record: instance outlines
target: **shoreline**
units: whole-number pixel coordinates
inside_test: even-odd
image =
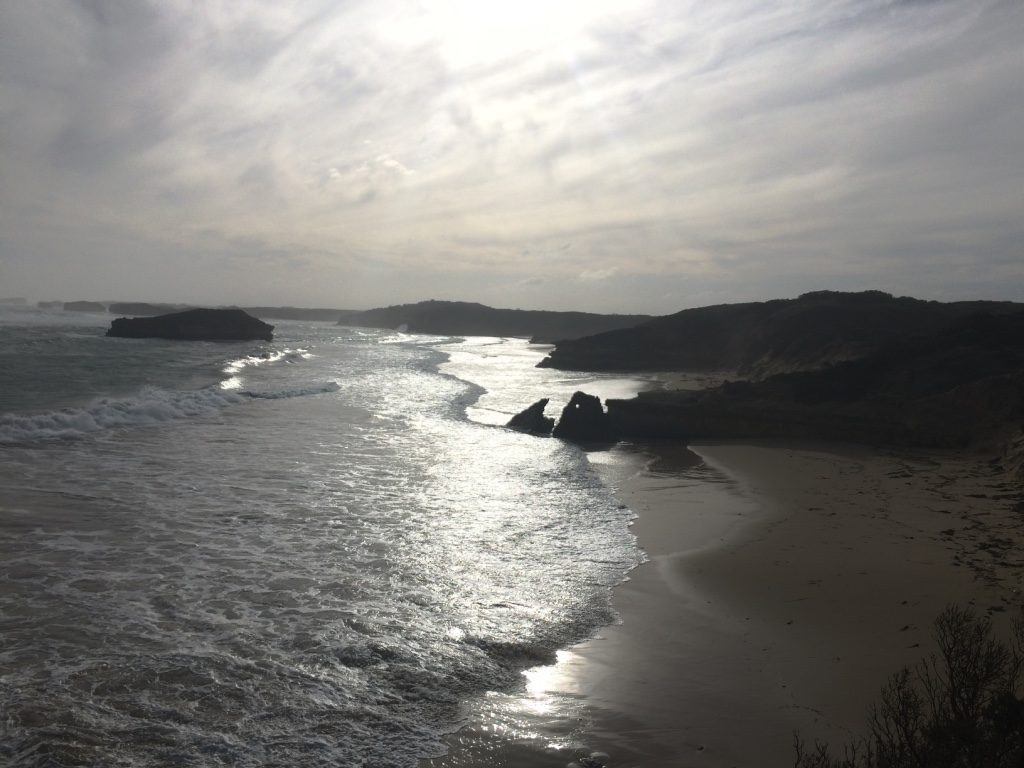
[[[792,765],[794,730],[807,742],[828,741],[837,747],[864,732],[868,708],[889,676],[923,658],[930,649],[933,618],[950,602],[973,606],[1001,627],[1022,601],[1024,535],[1012,510],[1010,481],[976,458],[934,453],[885,453],[857,446],[798,446],[775,443],[702,443],[691,448],[668,442],[622,446],[622,451],[649,457],[639,473],[610,480],[616,496],[637,514],[632,529],[647,557],[612,594],[621,621],[563,653],[555,666],[530,670],[527,695],[490,697],[489,707],[469,713],[470,725],[449,737],[450,755],[423,763],[435,768],[478,765],[483,754],[496,765],[527,768],[562,767],[592,752],[610,768],[676,765],[698,768]],[[519,730],[500,727],[517,710],[531,712]]]
[[[588,453],[591,463],[616,497],[636,515],[631,529],[646,557],[611,594],[619,622],[599,629],[594,637],[558,653],[557,663],[525,671],[525,691],[491,692],[467,703],[459,727],[445,737],[446,755],[421,760],[422,768],[469,768],[483,764],[519,768],[687,766],[691,768],[792,765],[794,730],[807,742],[828,741],[837,747],[864,733],[868,708],[889,676],[921,660],[931,647],[931,623],[950,601],[975,606],[1001,623],[1019,602],[1024,582],[1024,560],[1012,554],[1024,550],[1024,535],[1007,499],[1010,474],[996,475],[981,457],[934,451],[878,451],[863,446],[765,441],[700,442],[691,448],[676,440],[620,443],[609,451]],[[654,373],[635,377],[636,390],[704,387],[709,377]]]

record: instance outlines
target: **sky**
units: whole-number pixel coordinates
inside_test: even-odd
[[[514,0],[201,0],[0,0],[0,295],[47,300],[140,300],[362,308],[431,299],[480,301],[493,306],[661,314],[708,304],[795,296],[806,291],[879,289],[928,299],[1024,299],[1024,3],[1020,0]]]

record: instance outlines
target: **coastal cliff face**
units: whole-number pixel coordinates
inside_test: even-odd
[[[1011,315],[991,315],[967,317],[929,338],[893,344],[868,357],[833,365],[821,370],[782,374],[754,382],[731,382],[708,390],[647,392],[632,400],[609,400],[608,407],[612,427],[620,436],[675,437],[690,439],[791,438],[952,448],[976,445],[995,447],[1019,434],[1024,422],[1024,312]]]
[[[154,317],[120,318],[114,320],[106,335],[114,337],[141,338],[159,338],[177,340],[201,340],[216,341],[259,340],[272,341],[274,328],[238,309],[194,309],[187,311],[167,314]]]
[[[732,381],[703,390],[647,391],[630,400],[608,400],[606,416],[598,403],[587,423],[600,421],[600,431],[610,439],[661,438],[691,440],[796,439],[955,449],[971,446],[1004,453],[1004,467],[1024,479],[1024,311],[1011,314],[984,314],[960,318],[933,333],[899,337],[861,358],[831,363],[820,369],[779,374],[754,381]],[[561,436],[561,422],[553,433]]]
[[[394,306],[344,314],[338,324],[347,326],[400,329],[413,333],[448,335],[506,336],[527,337],[537,343],[551,343],[633,326],[651,319],[649,315],[609,315],[575,312],[534,311],[514,309],[498,309],[475,303],[439,301],[426,301],[421,303]]]
[[[976,313],[1003,314],[1024,310],[1024,305],[998,302],[966,302],[944,303],[892,296],[878,291],[846,293],[824,291],[806,294],[797,299],[714,306],[687,310],[670,316],[657,318],[630,329],[624,329],[560,343],[540,365],[568,370],[609,371],[734,371],[739,377],[756,380],[782,373],[815,370],[848,361],[870,357],[897,342],[914,343],[934,335],[955,321]]]

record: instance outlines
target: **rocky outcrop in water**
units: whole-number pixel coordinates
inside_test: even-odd
[[[581,443],[603,443],[614,442],[618,439],[599,398],[577,390],[564,408],[552,434],[556,437]]]
[[[547,436],[551,434],[555,424],[555,419],[544,415],[544,410],[549,402],[549,398],[543,398],[514,416],[507,424],[509,428],[530,434],[541,436]]]
[[[961,318],[933,335],[897,340],[868,356],[827,366],[820,370],[783,373],[757,381],[734,381],[702,390],[646,391],[629,400],[608,400],[606,414],[597,398],[577,391],[552,434],[579,442],[647,438],[695,440],[797,439],[954,449],[973,448],[1004,453],[1006,467],[1024,477],[1024,312],[1012,314],[982,314]]]
[[[234,341],[239,340],[260,340],[271,341],[273,337],[273,326],[263,322],[239,309],[194,309],[155,317],[119,318],[113,321],[106,335],[114,337],[143,338],[158,338],[178,340]]]

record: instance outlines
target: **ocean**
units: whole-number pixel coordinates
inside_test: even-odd
[[[474,701],[490,692],[514,694],[525,686],[525,670],[554,662],[556,653],[614,621],[610,592],[642,558],[628,526],[633,515],[611,493],[607,454],[596,460],[572,444],[518,434],[499,426],[536,399],[549,395],[554,413],[578,387],[605,396],[629,396],[642,382],[534,368],[545,351],[522,340],[428,337],[315,323],[277,322],[273,343],[207,343],[105,338],[111,317],[7,307],[0,313],[0,762],[9,766],[415,766],[420,758],[437,755]]]

